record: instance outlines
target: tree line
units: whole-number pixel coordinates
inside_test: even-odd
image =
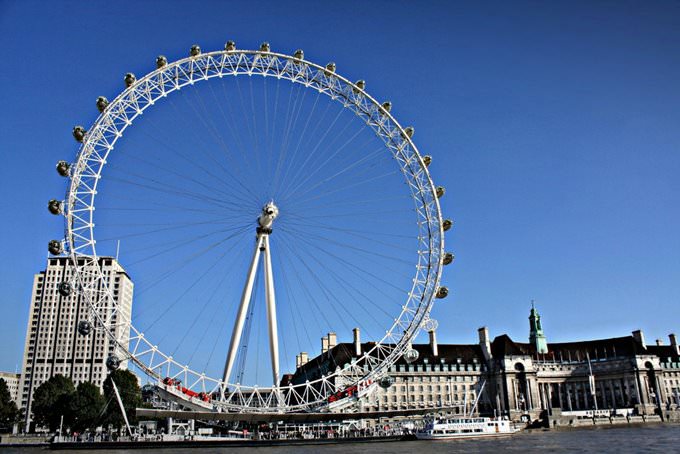
[[[115,370],[110,372],[103,384],[103,394],[95,384],[83,382],[76,387],[70,378],[62,375],[55,375],[38,387],[34,392],[32,406],[33,420],[37,426],[47,427],[53,432],[58,430],[62,424],[64,433],[71,432],[81,433],[101,426],[106,427],[110,425],[116,428],[122,427],[125,423],[113,389],[112,380],[114,381],[121,396],[122,402],[130,424],[137,424],[135,409],[142,406],[142,394],[135,375],[127,370]]]
[[[17,407],[16,403],[11,399],[11,395],[5,379],[0,378],[0,431],[10,432],[14,424],[20,421],[22,413]]]

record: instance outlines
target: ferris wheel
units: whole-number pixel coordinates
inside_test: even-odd
[[[205,52],[193,45],[188,56],[171,63],[163,55],[156,59],[156,69],[139,79],[129,72],[124,78],[125,90],[109,102],[104,96],[97,99],[98,116],[89,128],[75,127],[72,134],[81,144],[75,160],[58,162],[57,172],[70,180],[64,201],[50,200],[49,211],[65,217],[65,238],[49,242],[50,253],[69,256],[73,279],[62,283],[64,293],[77,292],[90,308],[77,327],[82,337],[101,329],[116,345],[106,364],[115,369],[122,361],[163,387],[182,382],[180,397],[219,411],[301,411],[323,408],[348,386],[390,385],[389,370],[402,355],[409,362],[418,358],[411,344],[420,330],[437,327],[429,315],[435,298],[445,298],[449,290],[439,284],[443,268],[454,258],[444,250],[444,234],[453,224],[442,216],[438,199],[444,195],[444,188],[433,183],[428,168],[432,159],[419,153],[413,141],[414,128],[401,126],[393,116],[391,102],[379,102],[368,94],[364,80],[353,82],[337,73],[335,64],[318,65],[305,59],[302,49],[290,55],[274,52],[266,42],[257,50],[241,50],[230,40],[221,51]],[[100,258],[118,255],[121,265],[134,282],[134,303],[131,315],[117,307],[114,284],[102,271]],[[327,332],[342,339],[360,328],[365,340],[357,354],[343,354],[344,342],[318,351],[315,340]],[[321,355],[313,372],[300,360],[302,355]]]

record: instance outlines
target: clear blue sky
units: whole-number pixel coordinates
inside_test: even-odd
[[[70,131],[75,124],[89,125],[96,117],[95,100],[100,94],[112,99],[122,88],[122,76],[129,71],[141,75],[152,69],[156,55],[165,54],[171,60],[184,56],[194,42],[207,50],[221,49],[227,39],[235,39],[241,48],[255,48],[266,39],[274,50],[289,52],[302,47],[307,57],[316,62],[336,61],[340,74],[368,80],[370,93],[379,99],[390,99],[401,123],[415,125],[418,148],[435,158],[431,170],[436,182],[447,187],[442,210],[457,223],[447,235],[447,246],[458,258],[443,276],[452,296],[436,305],[432,315],[440,321],[439,342],[476,342],[476,327],[488,325],[493,336],[504,333],[526,342],[530,301],[535,298],[549,342],[627,335],[632,329],[643,328],[649,341],[680,329],[680,127],[680,52],[680,4],[676,2],[180,2],[40,2],[0,1],[0,41],[3,49],[0,76],[3,219],[0,230],[3,243],[0,270],[2,325],[0,332],[0,370],[13,370],[21,360],[33,274],[45,266],[47,240],[59,235],[63,226],[45,209],[47,199],[63,197],[64,182],[53,169],[57,159],[72,159],[77,150]],[[337,327],[342,341],[348,336]]]

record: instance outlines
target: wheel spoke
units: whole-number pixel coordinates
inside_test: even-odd
[[[85,301],[96,314],[97,308],[116,307],[116,323],[100,318],[99,325],[116,344],[116,351],[133,361],[131,367],[156,379],[166,376],[181,379],[187,388],[224,394],[215,405],[226,411],[301,411],[323,405],[331,392],[334,374],[346,374],[345,381],[376,380],[403,354],[430,310],[440,281],[443,249],[442,220],[435,187],[409,135],[377,101],[329,67],[322,67],[291,56],[267,52],[229,50],[195,55],[161,67],[138,80],[109,104],[83,137],[83,145],[70,173],[65,210],[68,248]],[[339,330],[342,338],[356,326],[373,341],[371,348],[346,371],[330,370],[324,378],[293,375],[293,387],[272,393],[283,373],[294,372],[291,355],[303,350],[315,356],[319,334]],[[135,309],[129,313],[117,307],[109,279],[89,265],[118,246],[123,239],[121,262],[135,282]],[[267,383],[270,369],[273,387],[253,387],[264,378]],[[121,325],[130,331],[129,342],[120,333]],[[252,278],[250,290],[244,290],[247,274]],[[262,338],[269,339],[267,356]]]

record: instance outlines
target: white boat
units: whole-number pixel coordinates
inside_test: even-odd
[[[414,434],[419,439],[431,440],[444,439],[454,439],[487,438],[509,436],[519,432],[519,429],[515,429],[507,419],[482,417],[473,418],[469,417],[462,417],[458,418],[436,418],[426,422],[425,426]]]

